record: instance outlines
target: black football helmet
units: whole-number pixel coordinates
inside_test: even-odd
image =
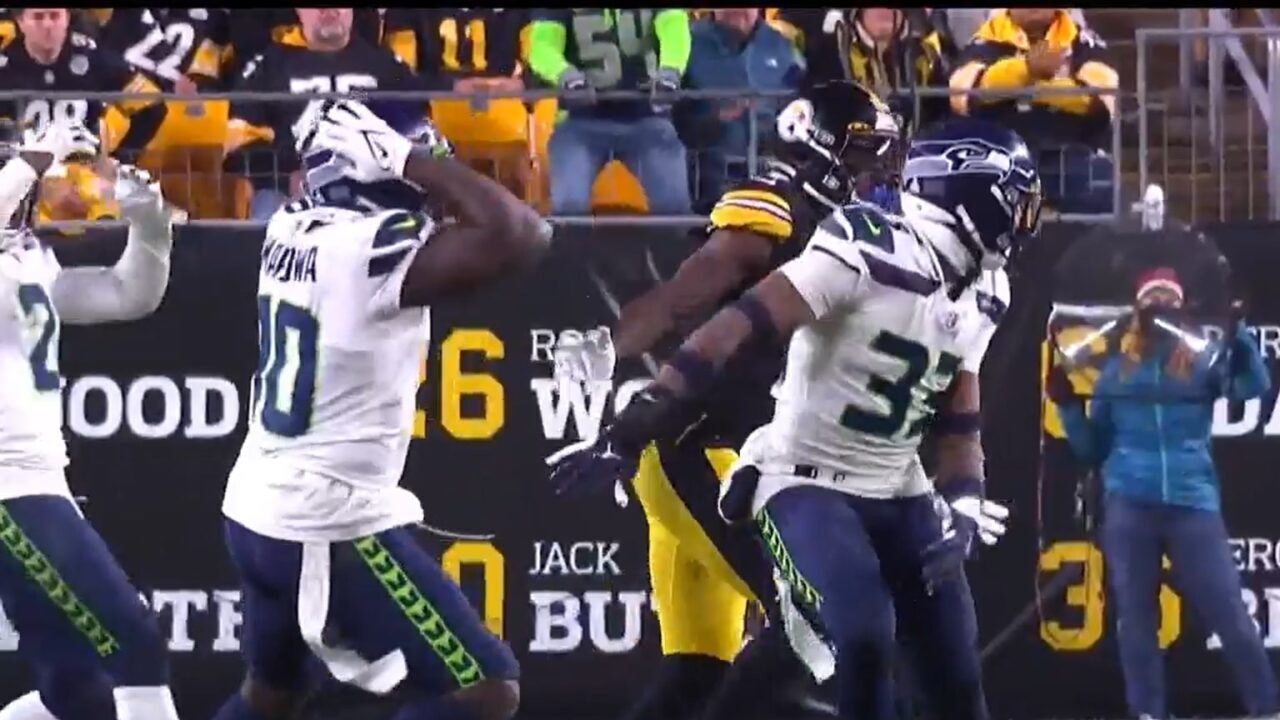
[[[798,174],[813,192],[838,205],[848,203],[855,194],[860,199],[881,204],[895,202],[906,144],[900,121],[888,106],[870,90],[855,82],[840,80],[817,83],[805,89],[779,111],[776,125],[780,159],[796,166]]]

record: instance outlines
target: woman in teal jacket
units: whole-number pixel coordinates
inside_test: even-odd
[[[1137,718],[1167,718],[1162,657],[1157,637],[1162,554],[1170,557],[1175,586],[1190,602],[1206,626],[1221,638],[1249,716],[1274,715],[1280,708],[1275,680],[1258,632],[1243,603],[1239,577],[1220,510],[1219,485],[1210,449],[1213,402],[1223,395],[1237,402],[1261,396],[1271,385],[1258,345],[1237,319],[1219,353],[1196,353],[1167,329],[1176,321],[1157,322],[1158,316],[1174,317],[1183,304],[1183,290],[1174,271],[1164,267],[1142,276],[1137,293],[1138,316],[1115,354],[1104,363],[1088,416],[1061,370],[1050,373],[1048,392],[1059,407],[1069,443],[1079,459],[1101,470],[1104,488],[1102,542],[1109,583],[1117,611],[1118,641],[1130,713]]]

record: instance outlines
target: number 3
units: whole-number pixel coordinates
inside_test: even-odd
[[[36,390],[42,392],[60,390],[61,384],[58,363],[58,341],[60,329],[59,319],[45,290],[40,285],[29,284],[18,287],[18,299],[24,322],[23,334],[24,340],[34,337],[33,341],[23,343],[31,348],[28,354]]]
[[[894,381],[878,375],[871,375],[867,389],[889,402],[889,413],[882,415],[868,412],[851,405],[847,406],[841,416],[841,424],[850,429],[884,437],[898,436],[906,424],[916,387],[931,369],[931,359],[928,349],[916,342],[882,330],[870,345],[874,350],[906,363],[906,370]],[[959,367],[960,358],[948,353],[941,353],[933,369],[946,383]],[[927,416],[915,420],[907,429],[906,438],[913,438],[923,432]],[[940,393],[934,392],[927,400],[931,405],[937,402]]]

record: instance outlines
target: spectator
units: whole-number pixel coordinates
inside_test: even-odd
[[[920,112],[916,112],[914,87],[945,87],[947,66],[942,50],[943,37],[923,10],[906,10],[895,8],[859,8],[846,13],[839,10],[828,11],[823,17],[820,33],[809,31],[798,34],[804,53],[810,82],[829,80],[850,79],[863,84],[885,100],[912,125],[931,122],[947,114],[945,98],[924,98],[919,102]],[[812,27],[814,19],[802,20]]]
[[[1237,403],[1265,395],[1271,382],[1256,339],[1249,334],[1240,318],[1232,321],[1225,349],[1213,342],[1208,353],[1186,341],[1179,312],[1183,305],[1183,288],[1172,268],[1156,268],[1139,277],[1135,306],[1139,309],[1115,353],[1104,361],[1088,415],[1061,367],[1051,372],[1047,390],[1059,407],[1069,443],[1076,455],[1090,467],[1100,467],[1104,488],[1102,539],[1108,579],[1117,612],[1118,641],[1130,717],[1167,718],[1162,659],[1157,637],[1160,576],[1163,555],[1170,557],[1176,588],[1191,602],[1209,630],[1219,635],[1249,717],[1274,716],[1280,709],[1275,677],[1256,627],[1241,598],[1241,585],[1220,509],[1219,484],[1209,446],[1214,400],[1224,396]]]
[[[423,89],[423,84],[395,54],[352,33],[352,8],[298,8],[299,26],[268,46],[265,52],[249,61],[234,89],[257,92],[285,92],[301,95],[374,89],[395,90]],[[292,125],[303,108],[301,103],[250,101],[232,101],[227,132],[227,170],[247,177],[253,188],[248,215],[258,220],[268,217],[291,195],[296,195],[300,187],[297,156],[293,148]]]
[[[224,76],[230,78],[240,77],[246,62],[264,52],[274,43],[280,43],[299,32],[298,16],[295,8],[234,8],[235,19],[230,28],[230,49],[224,58]],[[365,43],[374,46],[382,44],[382,16],[377,8],[354,8],[351,24],[354,34],[364,39]]]
[[[952,110],[999,121],[1018,131],[1038,155],[1048,197],[1059,210],[1098,212],[1110,211],[1113,167],[1101,149],[1111,146],[1111,125],[1115,118],[1116,100],[1115,94],[1055,94],[970,97],[970,89],[1010,91],[1044,88],[1088,88],[1113,91],[1118,85],[1118,75],[1107,56],[1105,45],[1093,32],[1079,26],[1064,8],[1013,8],[996,10],[977,31],[950,80]]]
[[[434,89],[452,91],[463,95],[486,94],[518,94],[524,90],[524,68],[520,60],[528,44],[528,11],[520,9],[458,8],[423,9],[395,8],[387,10],[385,44],[421,76]],[[448,137],[459,158],[482,172],[490,172],[517,195],[524,194],[531,167],[529,147],[529,110],[519,98],[494,99],[479,107],[465,100],[440,100],[432,102],[432,115],[438,129]]]
[[[570,9],[541,11],[531,30],[529,65],[539,79],[564,91],[561,102],[568,115],[556,126],[549,143],[552,209],[555,214],[578,215],[589,213],[592,184],[598,172],[612,158],[616,158],[635,174],[646,194],[650,211],[657,214],[687,214],[690,209],[685,150],[668,115],[689,59],[691,40],[687,10],[673,9]],[[636,90],[649,86],[651,98],[635,100],[594,100],[594,90]]]
[[[97,45],[90,37],[69,31],[70,11],[66,8],[23,8],[15,16],[19,34],[0,46],[0,88],[28,91],[158,93],[161,89],[143,74],[128,65],[119,55]],[[118,215],[107,184],[88,165],[70,164],[64,176],[50,176],[41,186],[40,218],[44,219],[100,219]],[[23,102],[0,102],[0,115],[18,123],[28,139],[44,129],[54,117],[74,119],[96,129],[102,126],[104,103],[88,100],[34,98]],[[129,99],[112,104],[128,129],[119,133],[108,133],[103,145],[109,154],[133,158],[155,135],[167,112],[165,104],[153,99]]]
[[[708,17],[694,22],[691,29],[692,48],[684,84],[692,89],[779,91],[798,89],[803,73],[803,61],[784,35],[765,22],[758,8],[712,9]],[[747,174],[744,159],[750,150],[750,112],[755,115],[757,147],[773,133],[780,98],[733,98],[682,101],[676,108],[677,125],[686,144],[697,149],[695,157],[697,188],[695,209],[706,214],[730,184],[744,180]],[[729,165],[731,160],[737,161],[731,173]]]
[[[157,82],[187,95],[222,89],[222,59],[228,47],[230,18],[226,9],[192,8],[171,9],[119,8],[90,10],[99,43],[122,55],[130,63]],[[136,161],[160,180],[166,198],[187,210],[194,217],[224,217],[231,211],[224,203],[220,171],[227,120],[227,101],[197,101],[171,101],[164,123]],[[110,110],[105,120],[111,133],[121,118]]]

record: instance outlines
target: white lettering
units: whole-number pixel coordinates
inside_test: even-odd
[[[1232,437],[1238,437],[1249,433],[1257,428],[1260,415],[1260,400],[1254,398],[1243,403],[1243,416],[1238,420],[1230,420],[1230,403],[1224,398],[1215,402],[1213,415],[1212,432],[1213,436]]]
[[[239,398],[235,385],[225,378],[192,376],[185,379],[185,383],[190,401],[190,416],[184,433],[190,438],[214,438],[227,436],[234,432],[239,420],[240,410]],[[222,415],[215,421],[210,418],[209,395],[214,393],[222,399]]]
[[[620,543],[614,542],[608,543],[596,542],[596,574],[601,575],[610,574],[614,576],[619,576],[622,574],[619,566],[613,558],[620,548]]]
[[[1248,541],[1248,566],[1250,572],[1256,571],[1259,567],[1266,571],[1270,571],[1274,569],[1272,561],[1273,546],[1271,542],[1264,538],[1250,538]]]
[[[147,439],[167,438],[178,434],[185,410],[188,420],[182,432],[186,437],[202,439],[227,436],[234,432],[239,422],[240,402],[235,385],[227,379],[215,377],[190,377],[182,379],[183,393],[174,378],[160,376],[144,376],[130,383],[126,390],[110,377],[89,375],[73,381],[66,396],[66,414],[69,428],[76,434],[86,438],[101,439],[115,436],[124,426],[137,437]],[[102,398],[102,417],[91,420],[86,409],[91,394],[97,392]],[[210,395],[216,395],[221,399],[222,411],[220,416],[214,417]],[[149,408],[152,412],[143,412],[150,394],[155,396]],[[157,399],[160,407],[156,415]]]
[[[139,379],[130,386],[126,398],[126,419],[131,430],[140,437],[153,439],[170,436],[176,431],[181,421],[181,398],[177,386],[168,377],[144,377]],[[148,422],[142,411],[147,392],[158,391],[163,399],[161,419],[155,423]]]
[[[72,386],[68,395],[68,403],[70,410],[68,414],[68,425],[75,434],[92,439],[99,439],[113,436],[120,428],[123,415],[123,398],[119,386],[108,377],[91,375],[79,378]],[[92,390],[100,393],[105,404],[105,408],[102,419],[96,423],[92,423],[87,419],[85,411],[86,398]]]
[[[206,611],[208,606],[208,593],[197,590],[173,590],[169,591],[155,590],[150,605],[151,609],[158,614],[166,607],[172,607],[170,629],[169,650],[177,652],[192,652],[196,645],[189,633],[190,612],[193,608],[200,612]]]
[[[553,362],[553,349],[558,335],[550,329],[530,329],[531,362]]]
[[[1258,337],[1260,350],[1264,357],[1280,358],[1280,327],[1274,326],[1256,326],[1255,330]]]
[[[578,383],[560,383],[551,378],[534,378],[529,381],[538,405],[544,436],[548,439],[558,440],[565,438],[569,416],[572,412],[577,438],[594,437],[598,434],[602,422],[609,385],[607,381],[592,383],[589,405],[582,385]]]
[[[619,413],[627,406],[635,394],[652,382],[652,380],[647,378],[638,378],[624,382],[618,389],[615,395],[614,404],[614,414]]]
[[[217,607],[217,634],[212,644],[212,651],[217,652],[238,652],[240,648],[240,641],[237,636],[237,632],[243,621],[243,616],[238,607],[241,600],[241,592],[237,590],[214,590],[212,594],[214,602]]]
[[[19,642],[19,635],[6,615],[2,606],[0,606],[0,652],[13,652],[17,650]]]
[[[1241,588],[1241,595],[1246,607],[1246,612],[1252,620],[1256,628],[1261,632],[1260,625],[1258,619],[1258,600],[1254,591],[1248,588]],[[1206,642],[1207,649],[1212,650],[1217,650],[1222,648],[1221,638],[1215,633],[1209,636]]]
[[[614,557],[620,549],[620,543],[612,542],[576,542],[571,544],[567,552],[559,542],[549,542],[535,541],[534,546],[534,554],[533,565],[528,574],[532,576],[564,575],[584,576],[607,575],[620,576],[622,573]]]
[[[583,594],[589,609],[589,635],[593,645],[602,652],[609,654],[617,654],[629,652],[639,644],[641,637],[642,623],[641,610],[647,595],[644,591],[618,592],[618,599],[624,608],[624,622],[622,634],[615,638],[608,637],[606,609],[612,602],[614,594],[610,591],[590,591]]]
[[[577,648],[581,643],[583,632],[579,619],[581,604],[579,600],[568,592],[560,591],[531,591],[530,600],[535,612],[533,637],[529,644],[529,651],[535,653],[567,653]]]

